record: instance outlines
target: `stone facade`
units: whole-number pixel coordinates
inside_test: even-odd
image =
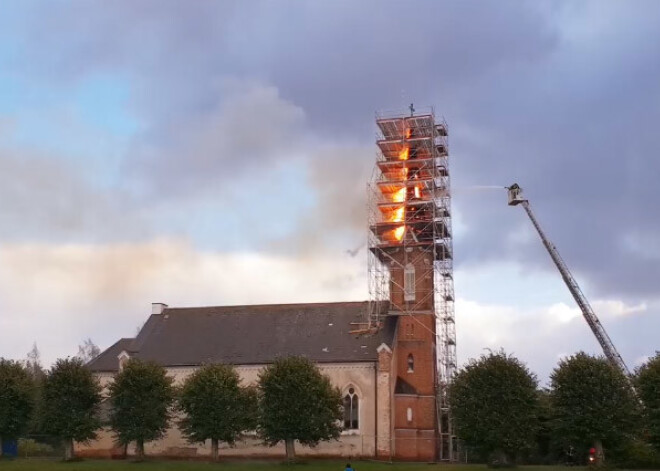
[[[352,387],[359,398],[359,430],[345,431],[339,440],[321,443],[314,449],[297,444],[296,453],[300,456],[322,456],[347,458],[372,457],[376,455],[376,410],[377,398],[376,363],[363,363],[325,364],[319,365],[322,373],[330,378],[331,382],[345,394]],[[176,418],[163,439],[145,444],[145,453],[153,456],[176,457],[210,457],[211,449],[210,442],[191,444],[182,436],[175,423]],[[283,444],[272,447],[265,446],[254,436],[249,435],[232,447],[221,443],[220,452],[222,456],[247,457],[283,457],[285,453]],[[124,451],[115,447],[112,431],[105,429],[100,432],[97,440],[84,444],[76,444],[76,453],[80,456],[89,456],[110,457],[120,454]],[[236,367],[244,385],[256,385],[259,373],[265,365],[240,365]],[[169,376],[174,378],[175,385],[180,385],[196,368],[167,368]],[[107,395],[109,386],[113,379],[113,374],[97,373],[97,377],[103,388],[103,394]],[[131,447],[129,454],[133,452]]]

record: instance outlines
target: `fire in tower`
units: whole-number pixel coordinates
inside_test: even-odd
[[[446,122],[437,122],[433,110],[419,113],[411,105],[410,114],[376,116],[379,133],[375,178],[370,187],[369,289],[370,293],[369,326],[376,330],[387,316],[397,316],[396,346],[398,358],[396,385],[393,400],[395,420],[393,425],[395,456],[408,459],[453,460],[454,445],[446,390],[456,368],[451,222],[451,198],[448,167],[448,135]]]

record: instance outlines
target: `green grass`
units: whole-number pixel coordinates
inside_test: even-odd
[[[154,471],[158,470],[185,471],[207,471],[211,469],[217,469],[225,471],[310,471],[314,470],[327,471],[343,471],[345,462],[333,461],[308,461],[303,464],[289,466],[278,462],[223,462],[216,464],[205,462],[167,461],[149,461],[142,463],[136,463],[129,461],[96,461],[92,460],[70,463],[65,463],[61,461],[29,459],[10,460],[0,461],[0,471],[140,471]],[[403,463],[394,464],[358,461],[352,463],[356,471],[374,471],[379,470],[402,471],[486,471],[486,467],[482,465],[438,465]],[[581,471],[585,468],[566,468],[558,466],[524,466],[516,469],[523,471]]]

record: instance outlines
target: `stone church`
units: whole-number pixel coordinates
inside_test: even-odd
[[[368,247],[370,302],[174,308],[154,303],[151,316],[135,338],[119,340],[89,365],[105,387],[128,358],[134,357],[159,363],[180,383],[202,363],[219,362],[235,365],[245,385],[255,384],[260,370],[280,356],[303,355],[314,361],[342,392],[344,404],[343,432],[339,440],[320,444],[317,448],[300,448],[301,455],[412,460],[419,461],[452,460],[454,445],[445,386],[450,382],[456,367],[451,215],[446,122],[436,122],[433,112],[417,114],[411,104],[410,115],[380,116],[376,121],[379,130],[378,155],[371,185]],[[210,454],[210,444],[188,444],[173,424],[166,437],[147,446],[146,452],[159,455],[190,456]],[[224,450],[224,455],[247,456],[283,456],[284,449],[263,447],[257,438],[248,436],[233,448]],[[80,454],[115,454],[111,433],[105,431],[98,441],[77,448]]]
[[[89,364],[107,396],[107,387],[126,360],[133,357],[154,361],[165,367],[178,385],[202,363],[219,362],[235,365],[245,385],[255,384],[260,370],[279,356],[302,355],[312,359],[341,391],[344,399],[344,430],[339,440],[321,443],[315,448],[297,446],[297,455],[304,456],[396,459],[429,461],[435,458],[435,407],[432,352],[424,338],[425,330],[414,328],[411,319],[388,317],[382,329],[375,335],[356,335],[349,332],[365,318],[368,302],[343,302],[335,303],[175,308],[158,303],[152,305],[152,314],[135,338],[124,338],[115,343]],[[188,444],[174,423],[163,439],[145,444],[146,454],[175,457],[190,457],[210,455],[210,443]],[[232,447],[221,448],[221,455],[241,457],[284,457],[284,446],[267,447],[256,437],[249,435]],[[115,445],[111,431],[104,429],[97,440],[86,444],[77,444],[76,451],[79,456],[115,456],[124,452]]]

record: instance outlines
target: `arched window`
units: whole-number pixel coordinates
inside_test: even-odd
[[[414,372],[414,358],[411,352],[407,357],[407,363],[408,369],[407,367],[407,372],[410,373]]]
[[[359,399],[354,388],[350,387],[343,399],[343,408],[344,430],[357,430],[359,427]]]
[[[413,418],[413,411],[411,407],[408,407],[407,410],[407,414],[406,414],[408,423],[409,422],[412,422]]]

